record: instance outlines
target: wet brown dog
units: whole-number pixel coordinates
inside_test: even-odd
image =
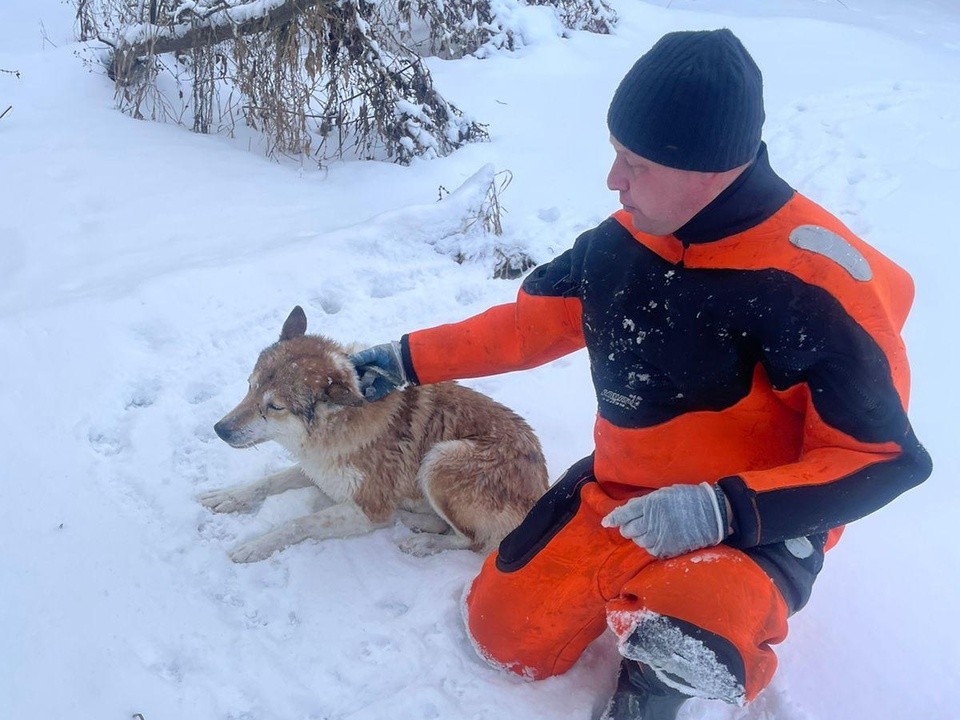
[[[492,550],[521,520],[547,488],[547,472],[539,442],[525,420],[485,395],[453,383],[409,387],[370,404],[360,394],[357,375],[345,348],[325,337],[305,334],[307,321],[299,305],[289,314],[278,341],[262,352],[250,377],[248,395],[214,427],[218,435],[233,447],[246,448],[271,439],[283,445],[297,460],[299,465],[249,484],[202,494],[198,500],[215,512],[253,512],[268,495],[315,485],[322,494],[315,513],[289,522],[235,549],[230,555],[236,562],[254,562],[298,542],[362,534],[390,524],[397,518],[418,532],[400,545],[408,553],[423,555],[446,549],[467,548],[483,553]]]

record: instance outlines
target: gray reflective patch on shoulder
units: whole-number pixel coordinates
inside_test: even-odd
[[[813,545],[807,537],[796,538],[785,540],[784,544],[791,555],[799,559],[804,559],[810,556],[814,550]]]
[[[790,232],[789,241],[795,246],[824,256],[834,261],[846,270],[851,276],[860,281],[868,281],[872,279],[872,271],[865,257],[845,239],[837,234],[822,227],[814,225],[801,225]]]

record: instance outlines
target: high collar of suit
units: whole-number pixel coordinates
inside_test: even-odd
[[[715,199],[683,226],[674,233],[674,237],[686,245],[712,242],[749,229],[765,221],[785,205],[794,194],[794,190],[770,168],[766,144],[762,142],[755,159],[743,173]]]

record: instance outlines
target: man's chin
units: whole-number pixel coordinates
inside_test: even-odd
[[[642,216],[638,215],[637,211],[630,207],[626,205],[622,206],[623,211],[627,213],[630,217],[631,221],[635,228],[638,228],[638,222],[642,224]]]
[[[647,217],[635,209],[628,206],[623,206],[624,211],[626,211],[630,217],[634,229],[638,231],[650,234],[652,223]]]
[[[638,211],[627,206],[623,206],[623,209],[629,214],[633,228],[637,231],[646,234],[656,236],[664,236],[672,234],[673,230],[669,229],[665,229],[662,223],[657,223]]]

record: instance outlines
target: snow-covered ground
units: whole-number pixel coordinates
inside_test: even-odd
[[[354,539],[298,546],[256,565],[234,566],[226,550],[309,506],[310,490],[271,500],[255,517],[213,516],[193,499],[202,490],[255,478],[288,462],[276,448],[234,451],[216,438],[211,425],[240,398],[258,350],[274,340],[291,306],[303,304],[313,330],[341,340],[384,341],[416,328],[461,318],[513,297],[519,281],[491,281],[485,262],[457,264],[435,243],[454,240],[475,185],[439,204],[437,188],[455,189],[489,163],[514,175],[504,195],[506,239],[545,261],[618,206],[603,182],[611,154],[604,121],[608,99],[623,73],[663,32],[729,26],[741,37],[765,72],[767,116],[765,134],[776,170],[913,273],[918,297],[906,331],[913,369],[912,421],[936,462],[931,480],[850,529],[829,557],[812,599],[780,649],[781,669],[768,693],[746,710],[696,700],[684,710],[684,720],[955,720],[960,717],[960,561],[957,420],[958,301],[951,275],[960,262],[954,209],[960,189],[960,8],[954,0],[672,0],[615,2],[621,20],[616,35],[556,38],[542,9],[523,14],[529,44],[517,54],[429,64],[443,95],[489,127],[491,141],[406,168],[375,162],[340,163],[320,171],[269,161],[224,138],[196,136],[181,128],[131,120],[112,109],[113,86],[75,57],[71,8],[55,0],[4,0],[0,13],[0,70],[0,93],[0,175],[0,397],[4,398],[0,459],[0,718],[193,720],[588,719],[611,685],[616,658],[604,637],[569,674],[539,683],[525,683],[486,667],[474,654],[461,628],[459,598],[481,561],[467,551],[414,559],[396,549],[401,527]],[[590,449],[594,402],[583,352],[541,369],[471,382],[527,417],[542,438],[553,477]]]

